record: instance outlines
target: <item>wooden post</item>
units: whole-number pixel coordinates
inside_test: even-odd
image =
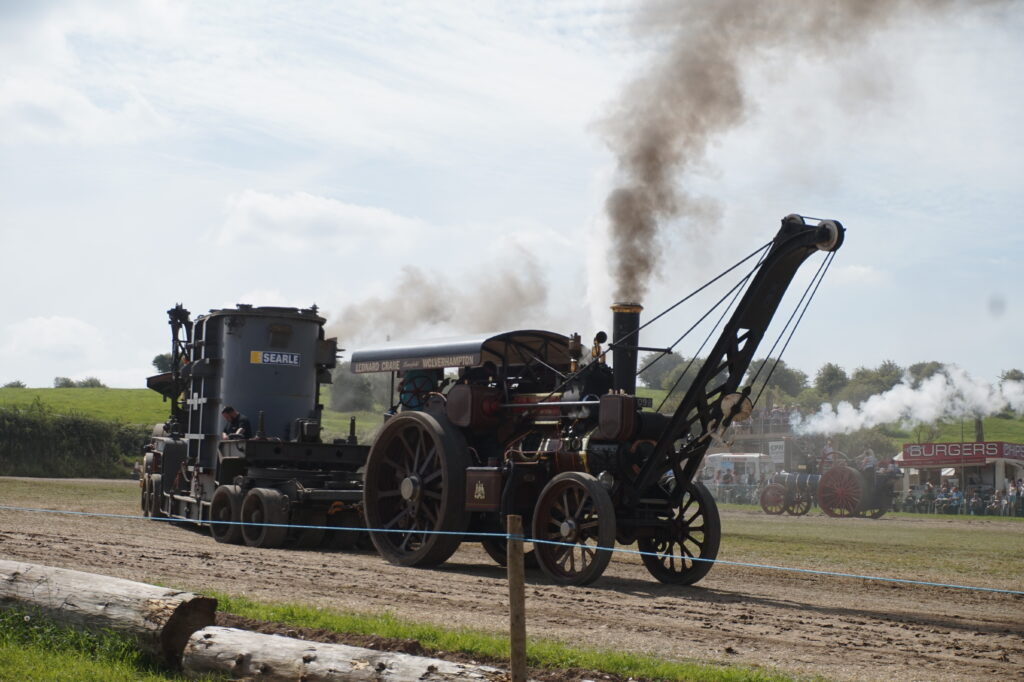
[[[507,532],[509,536],[507,543],[507,570],[509,590],[510,620],[510,682],[527,682],[526,649],[525,590],[525,574],[523,544],[523,530],[521,517],[517,515],[507,515]]]

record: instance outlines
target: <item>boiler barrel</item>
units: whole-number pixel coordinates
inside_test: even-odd
[[[817,487],[821,475],[813,474],[796,473],[786,472],[781,472],[776,474],[772,478],[772,482],[782,485],[788,490],[793,491],[809,491],[813,492]]]

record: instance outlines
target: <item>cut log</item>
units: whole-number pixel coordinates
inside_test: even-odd
[[[421,680],[507,680],[507,672],[492,667],[460,664],[442,660],[391,652],[386,652],[338,644],[321,643],[216,626],[211,626],[198,631],[191,636],[183,654],[182,667],[187,674],[194,675],[214,673],[225,674],[234,679],[241,678],[264,681],[283,681],[324,682],[341,680],[374,681],[384,680],[399,682]]]
[[[159,657],[172,667],[179,667],[182,650],[193,632],[213,623],[216,607],[215,599],[123,579],[65,569],[12,561],[0,560],[0,606],[36,609],[56,621],[82,629],[108,629],[127,634],[138,640],[141,648]]]

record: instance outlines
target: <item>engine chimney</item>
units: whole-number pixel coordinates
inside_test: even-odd
[[[643,308],[639,303],[614,303],[611,308],[613,313],[612,345],[613,349],[613,388],[631,395],[635,395],[636,389],[636,377],[638,361],[638,334],[640,314]]]

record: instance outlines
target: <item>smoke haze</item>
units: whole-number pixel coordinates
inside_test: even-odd
[[[403,266],[391,292],[383,296],[371,297],[342,309],[328,326],[327,333],[337,336],[342,344],[357,342],[381,342],[386,338],[407,340],[414,335],[435,328],[434,333],[453,333],[446,327],[452,327],[457,333],[500,331],[521,325],[524,319],[533,319],[543,313],[547,300],[547,285],[543,274],[527,253],[510,254],[508,260],[515,263],[515,267],[494,267],[461,276],[460,283],[454,283],[439,273],[428,273],[414,266]]]
[[[600,125],[617,162],[617,184],[606,199],[605,207],[610,226],[615,300],[643,302],[651,277],[659,271],[665,224],[680,219],[691,246],[699,246],[700,237],[717,228],[721,211],[714,201],[694,194],[687,186],[706,161],[707,150],[715,138],[743,123],[753,110],[743,83],[744,69],[757,55],[778,51],[827,59],[860,43],[897,20],[948,10],[958,4],[953,0],[717,0],[713,2],[652,2],[640,14],[637,29],[644,46],[653,46],[657,56],[652,64],[624,90],[611,114]],[[856,76],[860,89],[881,76],[866,69]]]
[[[949,366],[922,382],[918,388],[911,388],[908,378],[888,391],[870,397],[857,408],[847,402],[841,402],[836,408],[824,403],[817,414],[793,421],[794,431],[803,434],[846,434],[862,429],[890,423],[899,423],[906,426],[958,419],[991,416],[1009,409],[1019,414],[1024,413],[1024,381],[1006,381],[994,385],[973,378],[960,368]]]

